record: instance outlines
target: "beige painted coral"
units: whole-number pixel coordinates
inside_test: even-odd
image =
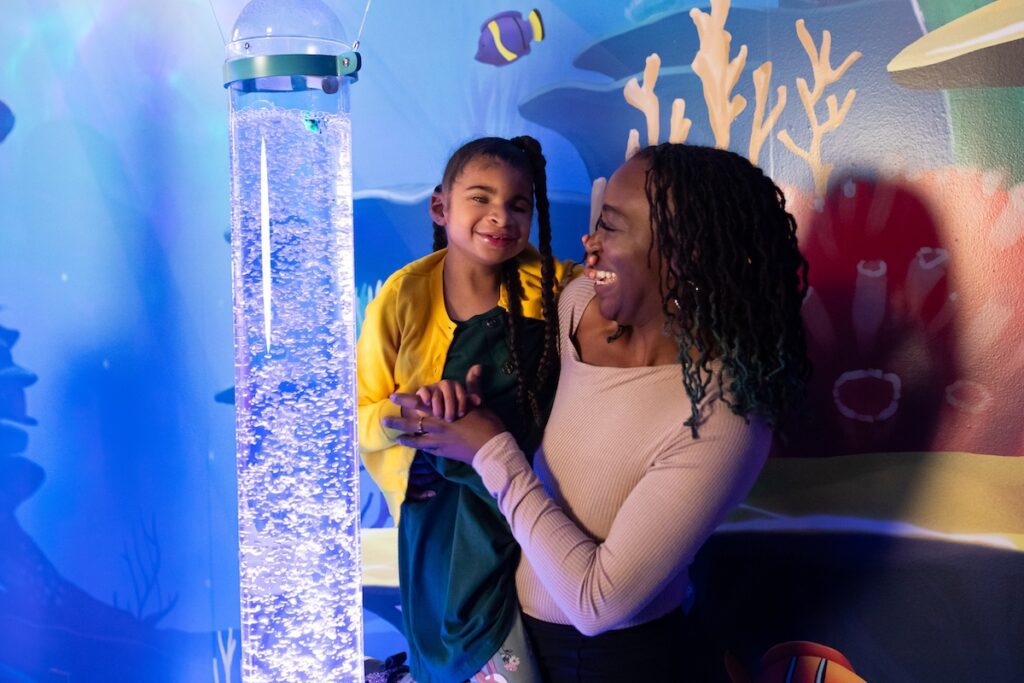
[[[755,107],[748,150],[748,157],[752,164],[758,165],[760,151],[764,143],[768,138],[780,115],[785,106],[787,99],[787,88],[781,84],[777,89],[775,106],[765,116],[772,71],[772,62],[768,61],[764,63],[752,73],[752,78],[755,88]]]
[[[831,94],[826,97],[828,116],[823,122],[819,120],[817,107],[827,87],[838,82],[855,61],[863,55],[858,51],[854,51],[836,68],[831,67],[831,33],[827,30],[823,31],[820,50],[815,44],[802,18],[796,21],[796,33],[811,63],[814,84],[812,89],[804,78],[796,78],[797,88],[807,116],[812,136],[806,149],[796,144],[787,130],[778,132],[778,138],[790,151],[806,161],[810,168],[814,179],[816,194],[820,197],[825,195],[833,165],[822,160],[822,142],[825,135],[834,131],[842,124],[850,109],[856,94],[854,88],[848,91],[841,106],[835,95]]]
[[[831,65],[831,32],[824,30],[819,49],[801,18],[796,23],[797,36],[811,62],[813,87],[803,78],[796,78],[797,88],[809,123],[810,139],[805,149],[797,145],[789,131],[780,131],[777,136],[787,149],[806,161],[813,176],[816,194],[819,199],[824,196],[834,165],[823,160],[823,143],[825,136],[839,128],[851,109],[856,93],[854,89],[848,90],[841,105],[834,94],[825,95],[825,89],[837,83],[861,56],[859,50],[849,54],[837,68]],[[698,33],[699,47],[691,66],[701,83],[716,147],[724,149],[730,145],[732,125],[747,106],[746,98],[732,93],[746,65],[747,45],[741,45],[736,55],[730,57],[732,36],[725,28],[730,8],[730,0],[712,0],[710,14],[695,8],[689,12]],[[774,105],[768,108],[774,64],[767,60],[751,72],[755,96],[747,154],[752,163],[758,164],[761,150],[769,138],[787,103],[786,85],[778,85]],[[657,145],[660,137],[660,99],[655,90],[662,61],[656,52],[646,58],[642,81],[631,78],[623,88],[624,100],[644,114],[647,145]],[[685,143],[691,130],[692,121],[685,116],[686,102],[677,97],[672,104],[668,142]],[[642,147],[640,130],[630,129],[624,159],[629,160]],[[827,118],[819,119],[818,106],[824,96]],[[601,193],[593,193],[592,202],[597,200]],[[1015,234],[1011,227],[1004,231],[1009,235]]]
[[[661,62],[659,54],[653,53],[646,58],[642,84],[635,78],[630,79],[626,84],[623,90],[625,100],[644,114],[647,131],[647,145],[657,145],[660,129],[659,114],[660,110],[658,98],[654,91],[657,80]]]
[[[741,45],[735,58],[730,58],[732,35],[724,29],[730,6],[730,0],[712,0],[710,15],[694,7],[689,13],[697,29],[700,46],[691,66],[701,80],[705,101],[707,105],[710,123],[718,149],[725,149],[729,147],[732,123],[746,107],[746,99],[740,95],[731,96],[731,92],[738,82],[746,63],[747,45]]]
[[[670,130],[669,143],[680,144],[685,142],[688,136],[691,127],[692,121],[685,116],[685,100],[681,98],[676,98],[673,102],[670,118]]]

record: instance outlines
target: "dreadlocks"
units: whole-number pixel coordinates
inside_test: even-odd
[[[542,424],[542,408],[536,396],[545,395],[557,379],[559,367],[557,309],[555,305],[555,269],[551,246],[550,204],[547,196],[546,163],[539,142],[530,136],[519,136],[510,140],[494,137],[480,138],[465,144],[452,155],[446,166],[441,184],[435,188],[435,192],[449,189],[468,164],[478,157],[487,157],[499,160],[526,175],[532,182],[538,227],[538,249],[541,255],[541,299],[544,322],[544,336],[543,347],[534,373],[524,370],[522,360],[522,336],[521,332],[523,289],[519,274],[518,258],[505,262],[501,270],[501,279],[508,295],[509,309],[506,313],[506,335],[516,380],[517,404],[521,413],[530,415],[536,424]],[[447,237],[443,226],[433,223],[433,251],[447,247]],[[527,377],[536,378],[528,383]]]
[[[808,263],[798,250],[795,218],[786,211],[784,193],[758,168],[734,152],[703,147],[668,143],[643,149],[637,156],[648,163],[645,190],[651,213],[652,251],[657,244],[663,310],[679,349],[683,386],[691,401],[691,415],[686,422],[697,438],[698,406],[712,380],[716,380],[724,401],[738,416],[759,415],[777,430],[783,429],[785,416],[801,402],[811,370],[800,311],[807,286]],[[722,372],[713,372],[711,362],[720,361]]]

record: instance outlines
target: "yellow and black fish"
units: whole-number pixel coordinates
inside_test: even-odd
[[[518,11],[508,11],[497,14],[485,21],[482,26],[475,60],[497,66],[504,66],[530,53],[530,43],[542,41],[545,36],[543,21],[538,10],[533,9],[525,20]]]

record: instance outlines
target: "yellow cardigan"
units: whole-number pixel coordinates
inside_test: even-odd
[[[408,471],[414,456],[414,450],[396,443],[399,432],[382,427],[381,418],[400,414],[400,409],[387,398],[394,392],[412,393],[422,386],[440,381],[456,325],[448,316],[444,302],[443,271],[447,250],[441,249],[404,267],[390,276],[367,308],[357,348],[358,410],[358,435],[361,454],[367,470],[383,493],[393,518],[397,524],[408,481]],[[524,293],[522,308],[524,317],[542,319],[541,288],[541,257],[534,248],[529,247],[520,255],[520,276]],[[578,266],[570,261],[555,261],[556,295],[578,272]],[[498,305],[507,309],[507,293],[502,285]]]

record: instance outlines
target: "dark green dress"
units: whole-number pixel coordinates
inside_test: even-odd
[[[402,506],[399,529],[399,571],[403,618],[411,653],[411,673],[418,683],[449,683],[469,679],[495,654],[511,630],[518,605],[514,578],[520,551],[501,512],[472,467],[419,451],[415,457],[426,459],[443,477],[434,487],[436,496],[425,502],[406,501]],[[471,365],[483,365],[482,390],[486,407],[496,413],[516,438],[524,452],[532,455],[539,445],[543,429],[519,411],[516,402],[516,379],[506,338],[505,310],[497,307],[457,325],[441,378],[463,381]],[[542,346],[543,321],[520,318],[518,330],[522,338],[521,370],[533,377]],[[538,397],[546,415],[551,403],[551,395]]]

